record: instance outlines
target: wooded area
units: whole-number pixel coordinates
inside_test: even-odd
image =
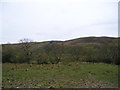
[[[64,41],[57,41],[39,42],[32,42],[32,41],[28,39],[24,39],[20,40],[20,43],[16,44],[3,44],[2,47],[2,62],[5,63],[7,62],[12,63],[25,63],[42,64],[56,64],[60,62],[69,62],[74,61],[85,62],[102,63],[100,62],[106,63],[119,65],[120,64],[119,57],[118,52],[119,54],[118,42],[118,38],[102,37],[87,37],[85,38],[81,38],[72,40]]]

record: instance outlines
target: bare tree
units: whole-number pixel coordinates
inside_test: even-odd
[[[53,41],[52,41],[48,44],[47,44],[43,47],[44,51],[45,52],[47,56],[49,61],[54,64],[55,63],[59,63],[60,62],[63,51],[62,49],[62,45],[60,45]]]
[[[78,61],[79,61],[79,60],[81,57],[82,47],[78,46],[71,46],[70,49],[70,53],[75,60]]]
[[[21,48],[23,51],[25,62],[26,60],[29,64],[30,63],[30,59],[32,54],[32,52],[30,48],[32,45],[32,40],[25,38],[23,39],[20,40],[21,45],[20,43],[21,47]]]
[[[63,51],[63,49],[62,45],[60,45],[55,43],[51,43],[52,48],[51,53],[54,58],[55,62],[54,60],[53,63],[59,63],[61,60],[62,55]]]

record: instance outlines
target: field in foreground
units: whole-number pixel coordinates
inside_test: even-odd
[[[54,64],[38,65],[32,64],[34,65],[22,64],[13,64],[7,63],[3,64],[3,85],[4,88],[47,88],[51,87],[58,88],[95,88],[117,88],[118,86],[118,66],[114,65],[106,64],[95,64],[81,63],[73,62],[75,63],[70,63]]]

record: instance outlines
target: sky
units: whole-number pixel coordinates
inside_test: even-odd
[[[76,38],[92,36],[102,36],[117,37],[118,35],[118,1],[120,0],[1,0],[0,3],[0,43],[15,43],[19,42],[20,39],[27,38],[31,39],[34,41],[43,42],[41,41],[58,40],[62,40],[62,41]]]

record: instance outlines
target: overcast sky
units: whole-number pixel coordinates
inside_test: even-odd
[[[1,0],[0,3],[0,43],[15,43],[24,38],[29,38],[35,41],[39,41],[58,40],[67,40],[81,37],[94,36],[108,36],[117,37],[118,35],[118,1],[120,0],[38,0]]]

